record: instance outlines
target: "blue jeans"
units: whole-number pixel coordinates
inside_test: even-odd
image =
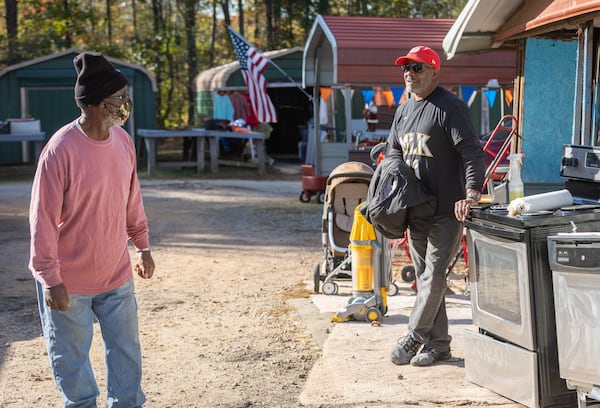
[[[37,282],[38,301],[43,331],[54,378],[63,400],[64,407],[95,408],[99,392],[89,357],[89,353],[93,335],[93,326],[95,318],[99,322],[104,343],[105,359],[107,378],[107,402],[109,407],[118,408],[141,407],[145,400],[141,387],[141,351],[138,332],[137,307],[133,289],[133,279],[115,290],[95,295],[70,295],[70,308],[64,312],[53,310],[45,305],[42,285]]]

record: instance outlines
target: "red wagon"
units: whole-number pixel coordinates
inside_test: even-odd
[[[302,177],[301,181],[302,187],[302,191],[299,198],[301,202],[309,202],[313,196],[317,195],[318,202],[322,204],[325,202],[325,190],[328,177],[326,176],[319,176],[315,175],[314,168],[312,165],[301,165]]]

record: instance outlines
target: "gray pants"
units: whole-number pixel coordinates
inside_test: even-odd
[[[448,333],[448,320],[446,312],[445,297],[447,286],[446,274],[448,266],[456,255],[461,239],[464,225],[453,216],[436,216],[434,220],[428,235],[422,237],[417,234],[409,235],[410,252],[415,269],[417,284],[417,296],[409,320],[408,328],[413,337],[419,342],[429,345],[442,352],[450,351],[451,337]]]

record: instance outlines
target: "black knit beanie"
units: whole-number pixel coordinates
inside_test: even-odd
[[[117,91],[127,85],[128,79],[118,70],[100,53],[84,52],[74,57],[74,65],[78,75],[75,87],[75,98],[79,105],[97,105],[104,99]]]

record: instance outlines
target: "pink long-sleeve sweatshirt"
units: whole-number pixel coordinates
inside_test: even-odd
[[[60,129],[50,138],[40,157],[32,189],[30,208],[30,230],[31,234],[29,267],[34,277],[46,287],[52,287],[63,283],[71,294],[95,294],[110,291],[128,282],[132,277],[132,267],[127,247],[129,239],[138,249],[149,248],[148,224],[143,205],[140,187],[137,177],[135,148],[131,138],[123,128],[114,125],[110,130],[110,136],[107,140],[99,141],[88,138],[77,125],[77,121],[73,121]]]

